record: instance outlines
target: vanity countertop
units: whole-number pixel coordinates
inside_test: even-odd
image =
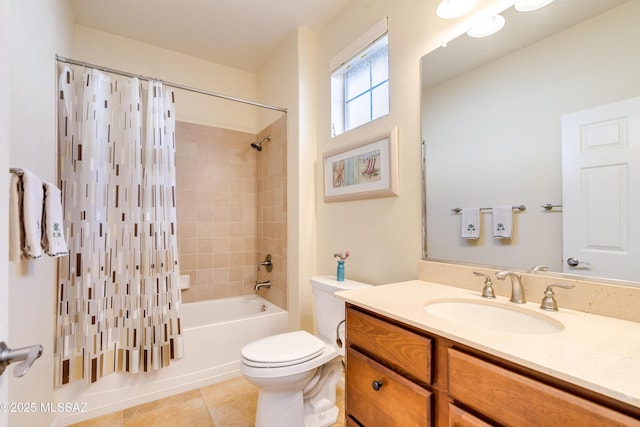
[[[498,296],[495,302],[555,319],[565,326],[561,331],[547,334],[514,333],[491,330],[475,325],[473,317],[451,321],[428,313],[424,308],[430,302],[455,299],[486,301],[479,292],[418,280],[337,292],[336,296],[350,303],[429,332],[448,338],[477,349],[635,406],[640,408],[640,323],[591,314],[562,308],[562,299],[558,301],[560,312],[549,312],[539,309],[540,301],[530,301],[525,304],[512,304],[507,298]]]

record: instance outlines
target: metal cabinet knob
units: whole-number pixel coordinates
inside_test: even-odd
[[[383,384],[381,380],[374,380],[372,383],[372,387],[374,391],[378,391],[382,388]]]

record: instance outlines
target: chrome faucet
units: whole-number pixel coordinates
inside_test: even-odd
[[[496,277],[500,280],[505,280],[507,276],[511,278],[512,290],[510,301],[511,302],[519,304],[523,304],[526,303],[526,299],[524,289],[521,280],[521,276],[515,273],[510,271],[505,270],[496,273]]]
[[[271,286],[271,282],[269,281],[262,281],[260,282],[256,281],[254,288],[255,291],[259,291],[261,288],[265,288],[269,289]]]

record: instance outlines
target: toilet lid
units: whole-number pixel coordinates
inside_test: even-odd
[[[293,365],[307,361],[319,356],[323,352],[325,345],[323,341],[305,331],[297,331],[295,332],[286,333],[271,336],[255,341],[244,346],[241,351],[242,357],[247,365],[262,367],[277,367]]]

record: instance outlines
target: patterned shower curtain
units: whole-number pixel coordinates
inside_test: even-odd
[[[143,85],[137,78],[116,80],[96,69],[78,69],[63,65],[59,81],[58,118],[60,183],[63,196],[64,226],[70,254],[59,260],[55,364],[55,384],[60,385],[84,378],[89,384],[112,372],[121,371],[135,373],[169,366],[171,359],[182,358],[183,348],[180,321],[179,271],[176,232],[175,159],[175,105],[173,92],[154,80]]]

